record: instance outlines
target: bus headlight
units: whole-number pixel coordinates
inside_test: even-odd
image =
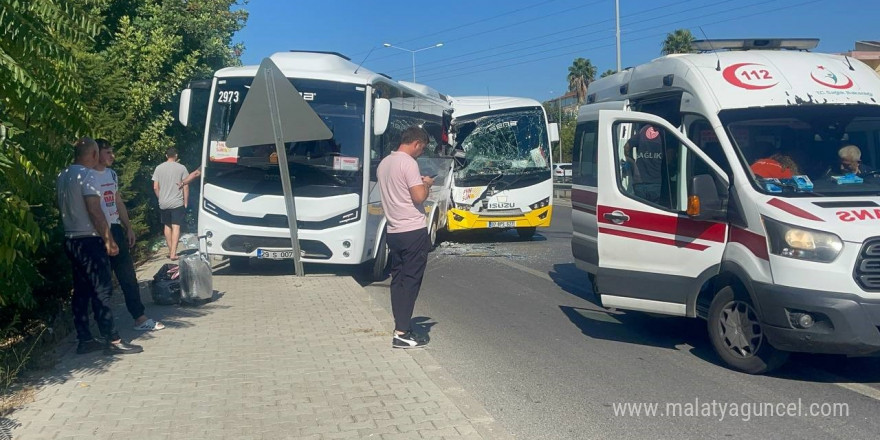
[[[550,201],[550,198],[549,197],[528,206],[533,210],[539,209],[548,206]]]
[[[840,253],[843,247],[843,241],[836,235],[831,233],[793,226],[764,217],[763,218],[771,253],[784,257],[826,263],[834,261]]]

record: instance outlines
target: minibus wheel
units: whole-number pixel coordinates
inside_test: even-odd
[[[388,265],[390,251],[386,242],[386,235],[383,233],[380,240],[375,258],[367,263],[368,275],[372,281],[382,281],[387,278],[387,274],[386,270]]]
[[[437,222],[436,218],[432,221],[431,226],[429,231],[429,235],[430,243],[432,248],[437,245],[437,241],[438,229]]]
[[[708,332],[714,349],[726,364],[735,369],[751,374],[764,374],[781,366],[788,359],[788,354],[771,346],[764,334],[757,312],[748,296],[736,291],[732,286],[726,286],[717,293],[710,306],[708,320]]]

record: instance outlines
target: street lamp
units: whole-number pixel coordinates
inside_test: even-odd
[[[415,53],[426,50],[443,46],[442,42],[434,45],[415,50],[412,50],[400,47],[395,46],[389,43],[383,43],[383,46],[386,47],[393,48],[405,51],[410,52],[412,56],[412,64],[413,82],[416,83],[415,70]]]

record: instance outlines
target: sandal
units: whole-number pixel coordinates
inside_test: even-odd
[[[164,329],[165,325],[158,321],[156,321],[151,318],[149,318],[142,323],[138,325],[134,326],[134,330],[141,331],[155,331]]]

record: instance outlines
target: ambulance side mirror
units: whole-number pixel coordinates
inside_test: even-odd
[[[687,214],[691,217],[697,220],[725,220],[727,216],[727,189],[719,186],[719,182],[710,174],[700,174],[692,178],[691,184],[688,192],[687,209]]]

